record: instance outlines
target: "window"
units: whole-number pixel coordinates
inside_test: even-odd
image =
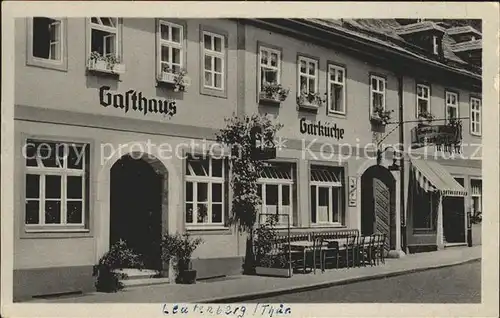
[[[159,43],[158,47],[159,53],[158,51],[159,58],[158,58],[160,70],[167,73],[178,73],[184,66],[184,31],[183,26],[160,20],[158,24],[158,37]]]
[[[416,183],[413,192],[413,229],[419,229],[430,230],[434,229],[434,200],[432,192],[426,192]]]
[[[204,57],[203,61],[204,69],[204,87],[217,90],[224,90],[225,85],[224,81],[226,52],[225,47],[225,37],[211,32],[203,31],[203,53]]]
[[[346,113],[345,100],[345,70],[343,67],[332,65],[329,66],[328,81],[328,94],[329,98],[328,103],[328,111],[331,113],[344,114]]]
[[[259,86],[262,91],[264,84],[279,84],[280,82],[281,52],[277,50],[264,47],[260,47],[259,70],[260,74],[259,78],[260,84]]]
[[[418,117],[419,114],[425,113],[429,113],[431,112],[430,105],[430,90],[429,86],[421,84],[417,84],[417,109],[416,116]]]
[[[315,166],[311,166],[310,175],[311,214],[311,222],[317,224],[343,224],[344,194],[345,188],[343,185],[343,168],[339,167]]]
[[[298,57],[299,70],[298,79],[299,94],[308,93],[318,93],[318,61],[316,60],[304,57]]]
[[[292,164],[286,163],[273,163],[264,168],[258,181],[258,193],[262,200],[261,212],[267,214],[286,214],[290,217],[278,216],[277,224],[287,226],[289,221],[291,226],[293,223],[293,203],[292,203],[294,180],[293,175],[293,168]],[[266,220],[264,218],[260,220]]]
[[[119,24],[118,18],[108,17],[91,17],[90,22],[90,53],[95,52],[99,53],[101,57],[102,55],[107,57],[111,56],[119,58],[119,44],[120,44],[118,31],[119,27],[118,22]]]
[[[43,17],[34,17],[32,24],[32,56],[35,58],[43,59],[51,61],[62,62],[63,50],[63,35],[62,20]]]
[[[226,192],[227,186],[225,180],[227,174],[226,163],[223,159],[216,159],[198,156],[197,157],[189,155],[187,159],[186,166],[185,215],[185,221],[187,225],[216,225],[223,226],[225,221],[226,199]]]
[[[479,136],[481,135],[481,129],[482,129],[481,125],[482,121],[481,112],[481,99],[477,98],[471,97],[470,102],[470,124],[471,134]]]
[[[69,143],[47,142],[28,140],[26,144],[24,154],[26,159],[25,190],[25,224],[27,230],[46,229],[56,230],[61,229],[85,229],[89,183],[87,179],[89,155],[87,145]]]
[[[370,110],[372,115],[374,115],[376,110],[379,109],[385,110],[386,102],[385,98],[386,82],[384,78],[378,76],[372,75],[370,78],[371,85],[370,86]]]
[[[432,41],[433,54],[438,55],[439,53],[439,40],[437,36],[433,36],[432,39],[433,43]]]
[[[445,97],[446,108],[445,119],[447,120],[454,119],[458,118],[458,96],[456,93],[450,92],[446,92]]]
[[[473,215],[476,213],[484,211],[482,209],[482,180],[478,179],[471,179],[471,211]]]

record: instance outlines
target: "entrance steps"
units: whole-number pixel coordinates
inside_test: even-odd
[[[142,269],[142,270],[131,268],[126,268],[121,270],[116,270],[117,273],[122,273],[127,274],[127,277],[121,280],[125,288],[154,285],[163,284],[169,284],[169,277],[160,277],[158,271],[149,269]]]
[[[467,243],[465,242],[461,242],[457,243],[445,243],[444,247],[447,248],[462,247],[467,246]]]

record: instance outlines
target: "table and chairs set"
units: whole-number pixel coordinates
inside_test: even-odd
[[[361,236],[357,230],[348,230],[344,232],[322,233],[312,233],[304,235],[291,235],[287,243],[282,243],[281,248],[285,250],[294,271],[302,270],[304,274],[309,269],[316,274],[317,268],[324,272],[327,267],[340,268],[348,268],[371,265],[369,266],[375,266],[385,262],[385,252],[386,234],[375,234],[367,236]]]

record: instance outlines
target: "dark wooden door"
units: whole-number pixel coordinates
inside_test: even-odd
[[[385,249],[388,252],[390,249],[390,218],[391,200],[390,189],[385,183],[378,179],[374,178],[373,181],[374,208],[375,218],[375,233],[386,234]]]

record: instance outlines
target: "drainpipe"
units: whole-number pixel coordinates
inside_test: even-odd
[[[404,132],[403,99],[403,75],[398,73],[398,88],[399,110],[399,144],[401,152],[400,163],[399,162],[400,170],[400,210],[401,222],[400,227],[402,239],[401,238],[402,247],[402,251],[406,253],[407,251],[407,241],[406,224],[405,201],[405,162],[404,157],[405,149],[404,136]]]

